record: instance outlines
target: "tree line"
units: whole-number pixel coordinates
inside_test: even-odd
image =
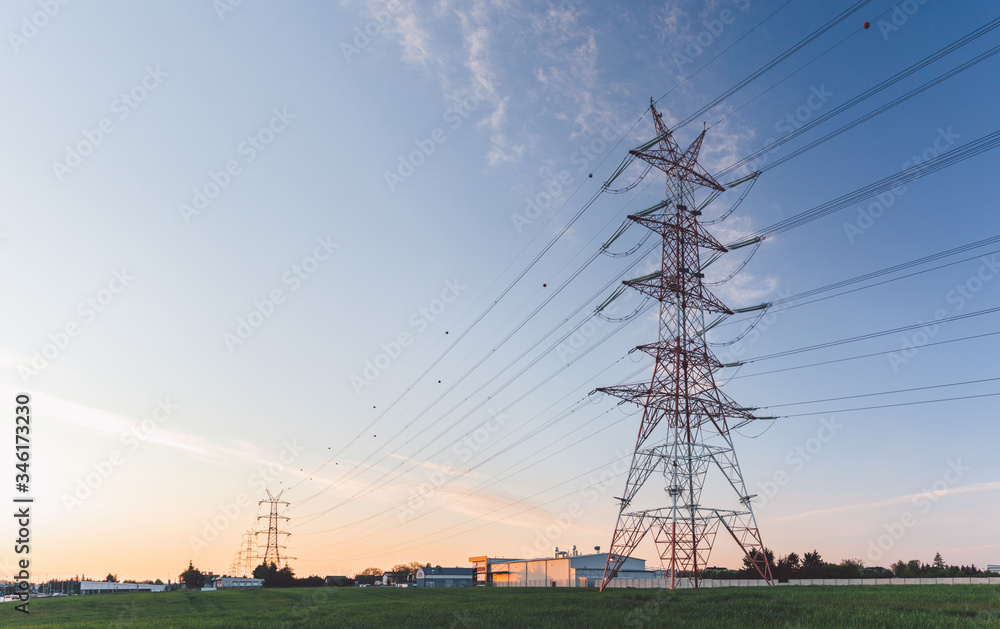
[[[845,559],[838,563],[825,562],[816,549],[802,555],[792,552],[775,560],[775,554],[769,549],[764,547],[763,552],[774,580],[836,578],[843,579],[870,578],[919,578],[1000,576],[995,573],[977,569],[974,564],[957,566],[947,565],[938,551],[929,565],[917,560],[904,561],[900,560],[888,567],[876,566],[866,567],[860,559]],[[757,579],[759,575],[753,565],[760,551],[751,551],[751,555],[743,559],[743,568],[739,570],[709,569],[703,571],[702,577],[708,579]]]

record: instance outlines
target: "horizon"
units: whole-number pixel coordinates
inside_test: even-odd
[[[724,367],[713,376],[727,396],[762,417],[733,436],[763,544],[778,556],[812,551],[877,567],[940,553],[949,565],[1000,564],[995,525],[1000,487],[995,364],[1000,228],[996,212],[998,15],[988,4],[961,7],[875,0],[826,4],[729,0],[602,4],[573,0],[539,6],[512,0],[422,6],[410,0],[305,0],[288,5],[186,1],[163,6],[53,4],[24,0],[4,6],[7,50],[0,58],[13,97],[1,104],[9,122],[2,150],[8,209],[0,220],[0,261],[8,307],[0,311],[0,396],[14,415],[19,393],[31,396],[30,491],[10,489],[11,497],[31,497],[31,580],[108,572],[140,580],[176,580],[186,560],[222,576],[253,530],[260,555],[267,549],[268,491],[286,501],[279,541],[297,576],[354,575],[367,567],[415,562],[464,567],[472,556],[517,557],[571,547],[609,549],[639,421],[637,410],[593,389],[649,380],[652,366],[632,347],[656,341],[660,323],[636,290],[625,291],[599,318],[590,316],[622,283],[661,268],[638,226],[617,232],[627,217],[664,200],[662,172],[631,165],[601,191],[631,150],[653,139],[652,99],[682,150],[707,128],[698,163],[724,184],[764,171],[706,205],[701,221],[727,246],[766,233],[758,246],[733,249],[705,271],[710,290],[733,310],[772,305],[722,322],[706,336]],[[707,564],[740,568],[743,553],[720,535]],[[731,493],[715,469],[702,503],[726,505]],[[846,17],[751,81],[755,73],[845,11]],[[0,573],[14,576],[21,554],[7,548]],[[654,568],[658,556],[648,537],[634,552]],[[667,503],[655,478],[642,496]],[[0,534],[18,540],[18,524],[7,518]]]

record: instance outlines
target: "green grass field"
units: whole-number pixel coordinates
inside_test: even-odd
[[[1000,629],[1000,586],[927,585],[923,586],[855,586],[748,588],[726,588],[678,591],[660,590],[616,590],[520,588],[502,589],[471,588],[460,589],[334,588],[113,595],[32,599],[30,617],[16,612],[11,604],[0,605],[0,627],[96,629],[210,628],[443,627],[735,627],[904,627],[909,628],[988,627]]]

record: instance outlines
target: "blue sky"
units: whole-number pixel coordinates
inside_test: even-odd
[[[632,147],[652,137],[647,105],[652,96],[668,122],[681,121],[849,6],[796,2],[448,2],[217,2],[49,4],[18,0],[2,9],[7,45],[0,62],[8,86],[0,155],[6,209],[0,220],[5,307],[0,313],[4,400],[26,390],[33,398],[32,494],[38,498],[33,555],[41,573],[175,578],[190,557],[202,569],[225,572],[268,487],[291,502],[288,547],[298,574],[341,574],[413,561],[462,566],[473,555],[519,556],[557,546],[608,547],[623,479],[620,460],[630,454],[639,417],[608,399],[585,399],[593,388],[647,377],[628,349],[656,338],[652,310],[625,324],[604,322],[555,344],[611,291],[599,291],[638,258],[600,257],[569,280],[630,213],[662,201],[662,181],[650,175],[627,194],[602,194],[499,301],[502,292],[595,192]],[[996,392],[996,382],[774,409],[769,414],[819,413],[747,427],[736,445],[765,543],[779,554],[817,549],[830,561],[856,556],[875,566],[941,553],[949,563],[997,563],[995,397],[835,414],[833,409]],[[711,173],[839,105],[998,16],[991,6],[874,0],[676,134],[683,147],[708,125],[701,161]],[[768,240],[740,274],[715,292],[733,308],[777,299],[996,235],[996,153],[987,152],[911,183],[870,221],[871,198]],[[728,243],[919,162],[997,130],[997,59],[991,58],[761,176],[735,214],[711,230]],[[724,388],[738,402],[759,407],[991,378],[997,337],[928,346],[921,345],[992,332],[996,314],[942,325],[747,365]],[[990,247],[941,261],[970,261],[771,315],[737,345],[717,348],[722,357],[749,358],[999,306]],[[778,149],[778,158],[998,44],[993,31]],[[758,372],[909,347],[900,353],[755,376]],[[737,566],[735,550],[719,542],[712,563]],[[634,226],[610,249],[628,251],[642,238]],[[718,263],[716,280],[743,260],[742,249]],[[736,199],[732,191],[705,211],[708,219]],[[507,335],[557,289],[559,294],[505,341]],[[730,324],[711,339],[724,344],[742,329]],[[628,293],[618,300],[622,316],[642,301]],[[656,268],[641,258],[629,278]],[[635,180],[633,168],[611,187]]]

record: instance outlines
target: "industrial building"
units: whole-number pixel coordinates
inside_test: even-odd
[[[475,569],[456,567],[451,568],[435,567],[421,567],[416,574],[415,587],[470,587],[475,585]]]
[[[475,566],[476,585],[499,586],[594,587],[599,585],[608,559],[608,553],[579,554],[573,545],[572,551],[561,551],[555,547],[552,557],[528,559],[493,558],[485,556],[470,557],[469,561]],[[626,558],[617,575],[618,579],[645,579],[664,578],[662,571],[646,571],[645,560],[637,558]]]
[[[74,580],[67,580],[63,581],[51,581],[41,585],[42,591],[52,594],[84,595],[141,592],[165,592],[166,586],[162,584],[139,583],[129,582],[124,583],[104,581]]]
[[[206,581],[203,589],[215,590],[224,589],[262,588],[264,579],[255,578],[234,577],[226,576],[217,576]]]

